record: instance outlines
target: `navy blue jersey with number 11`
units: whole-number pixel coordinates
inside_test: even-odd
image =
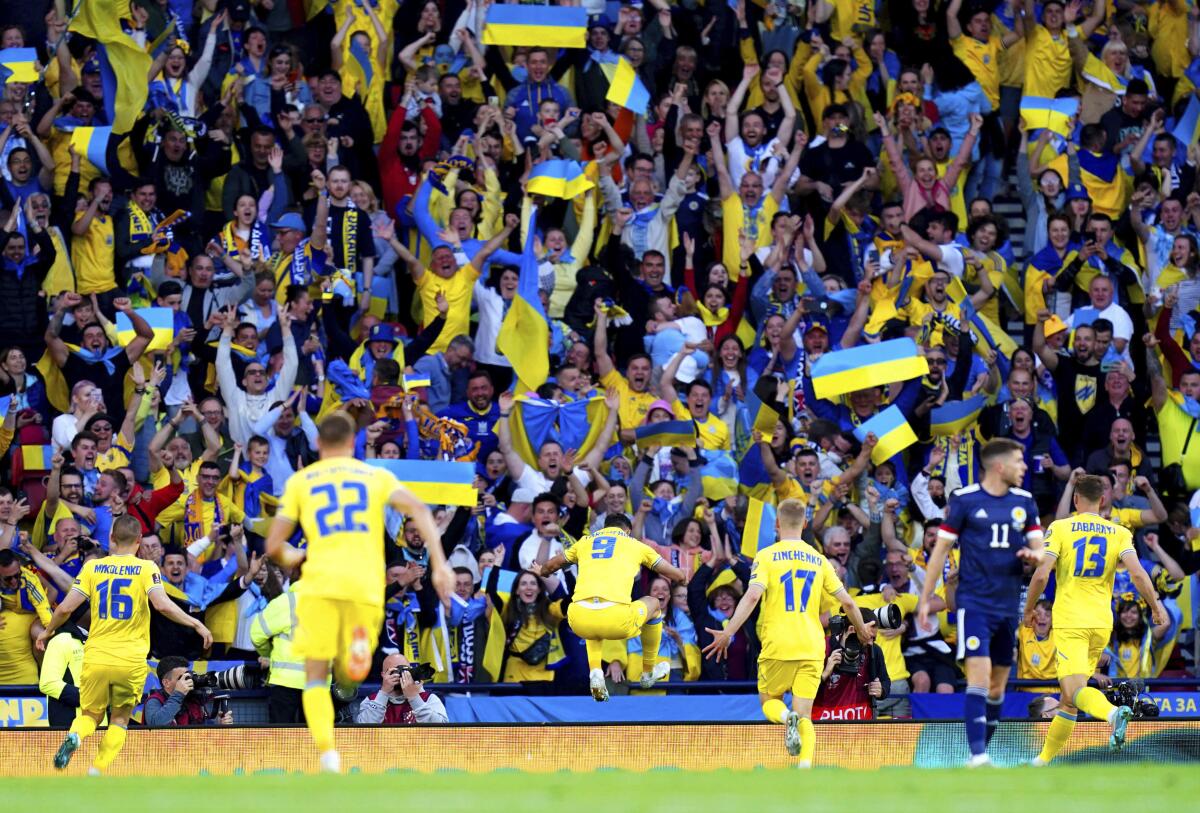
[[[959,608],[991,615],[1011,617],[1019,612],[1019,599],[1023,581],[1023,564],[1015,553],[1031,539],[1042,536],[1037,506],[1030,492],[1012,487],[1002,496],[992,496],[977,483],[953,492],[939,532],[940,537],[956,540],[961,551],[956,603]]]

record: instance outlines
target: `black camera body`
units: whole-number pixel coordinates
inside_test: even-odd
[[[1132,710],[1135,719],[1154,718],[1158,717],[1160,712],[1159,708],[1147,695],[1140,693],[1136,685],[1129,681],[1124,681],[1115,684],[1106,691],[1105,695],[1109,702],[1116,706],[1127,706]]]
[[[436,673],[434,669],[430,664],[422,663],[415,663],[396,667],[392,670],[391,674],[396,677],[400,677],[404,672],[408,672],[414,682],[421,683],[432,679]]]
[[[851,622],[846,615],[836,615],[829,618],[829,632],[835,648],[842,650],[842,662],[835,667],[835,671],[844,674],[853,675],[859,672],[865,650],[864,645],[856,633],[847,637],[844,643],[838,643],[844,633],[852,630]],[[859,608],[865,624],[876,623],[877,629],[898,629],[902,622],[903,613],[897,604],[887,604],[876,610],[868,608]]]

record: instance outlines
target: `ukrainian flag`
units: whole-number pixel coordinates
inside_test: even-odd
[[[986,397],[980,393],[968,399],[949,402],[939,407],[935,407],[931,413],[931,433],[936,436],[950,436],[957,435],[965,431],[977,421],[980,413],[986,402]]]
[[[1200,141],[1200,98],[1193,94],[1190,98],[1186,109],[1171,133],[1185,148]]]
[[[586,47],[587,10],[580,6],[556,6],[534,5],[493,4],[488,11],[481,41],[486,45],[537,46],[551,48],[582,48]]]
[[[651,99],[648,91],[629,62],[624,57],[620,57],[615,69],[606,97],[607,101],[613,102],[639,115],[645,115],[649,107]]]
[[[412,392],[414,389],[431,386],[431,380],[428,376],[424,376],[417,374],[404,374],[403,379],[403,387],[406,392]]]
[[[1065,98],[1059,99],[1031,96],[1025,96],[1020,103],[1020,115],[1026,129],[1032,131],[1046,129],[1065,138],[1070,138],[1073,130],[1073,119],[1078,114],[1079,98]]]
[[[145,106],[148,95],[148,76],[153,60],[146,50],[122,30],[122,18],[130,18],[129,0],[80,0],[68,28],[97,41],[96,50],[100,64],[107,120],[117,133],[128,132]]]
[[[743,526],[740,551],[741,555],[752,560],[759,551],[775,543],[776,539],[776,510],[774,506],[757,499],[749,498],[745,521]]]
[[[544,443],[551,441],[559,443],[563,449],[575,449],[578,458],[584,457],[598,443],[608,414],[603,395],[560,403],[526,395],[517,395],[514,402],[509,422],[513,449],[527,464],[536,467],[538,452]]]
[[[902,338],[823,354],[812,367],[811,373],[814,390],[818,398],[829,399],[854,391],[904,381],[928,374],[929,368],[925,358],[919,354],[914,339]]]
[[[756,499],[773,501],[775,492],[771,478],[765,467],[762,457],[761,444],[752,443],[740,461],[738,475],[740,492]]]
[[[38,471],[47,471],[51,469],[54,450],[52,445],[38,445],[32,446],[26,445],[21,447],[22,466],[25,472]]]
[[[349,48],[349,54],[351,58],[349,66],[353,75],[361,81],[361,93],[364,99],[370,89],[373,79],[373,67],[370,56],[360,39],[352,37]]]
[[[696,432],[694,420],[677,420],[644,425],[636,428],[635,432],[637,443],[642,449],[649,446],[672,447],[694,447],[696,443]]]
[[[106,162],[106,157],[109,139],[113,131],[112,127],[105,126],[101,127],[85,126],[75,128],[71,134],[70,142],[78,154],[85,157],[90,162],[104,175],[109,174]]]
[[[369,459],[367,463],[390,470],[417,498],[430,505],[475,506],[480,495],[474,486],[475,470],[474,464],[444,461]]]
[[[17,82],[30,83],[37,82],[40,78],[36,67],[37,57],[36,49],[30,48],[7,48],[0,51],[0,74],[5,82]]]
[[[552,159],[535,165],[530,172],[526,187],[527,194],[536,194],[568,200],[572,200],[593,188],[595,184],[585,174],[583,169],[577,162],[566,159]]]
[[[738,480],[738,469],[731,456],[726,452],[722,451],[706,450],[704,454],[707,462],[701,467],[702,490],[705,497],[711,501],[720,500],[737,494]]]
[[[534,252],[534,238],[536,231],[536,206],[531,212],[525,247],[522,256],[517,290],[497,336],[496,345],[512,365],[522,391],[533,390],[545,382],[549,375],[549,359],[548,354],[550,330],[548,318],[542,306],[538,289],[539,281],[538,262]]]
[[[869,420],[854,429],[854,434],[860,441],[864,441],[869,433],[875,435],[878,441],[872,452],[872,463],[876,465],[894,456],[916,442],[917,438],[898,406],[892,405],[883,410]]]
[[[746,405],[748,420],[752,429],[760,432],[769,440],[780,420],[786,419],[787,405],[780,403],[777,399],[777,384],[779,380],[776,376],[761,376],[747,396]]]
[[[154,332],[154,337],[146,352],[167,349],[175,335],[175,310],[165,307],[148,307],[134,310],[150,325]],[[122,346],[127,346],[136,336],[132,323],[126,314],[118,311],[116,322],[118,337],[118,343]]]

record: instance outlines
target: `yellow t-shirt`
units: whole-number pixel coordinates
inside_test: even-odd
[[[308,595],[378,606],[384,604],[385,578],[384,533],[385,529],[385,511],[391,496],[402,484],[388,471],[348,457],[338,457],[319,460],[288,478],[276,515],[300,524],[307,542],[307,555],[303,578],[296,588]]]
[[[97,453],[96,460],[96,467],[100,472],[112,471],[129,465],[133,443],[127,438],[119,434],[108,450],[103,453]]]
[[[474,285],[481,273],[470,264],[464,266],[448,279],[439,276],[427,270],[417,279],[416,285],[422,304],[425,326],[438,314],[436,299],[438,292],[443,294],[449,305],[444,328],[428,352],[433,353],[445,350],[452,338],[470,333],[470,312]]]
[[[831,22],[831,31],[835,42],[841,42],[850,36],[861,43],[862,35],[869,29],[877,27],[875,5],[871,0],[832,0],[834,12]]]
[[[218,494],[214,500],[206,500],[198,497],[200,521],[196,523],[187,517],[187,506],[190,493],[185,493],[175,502],[165,508],[156,518],[157,523],[168,531],[168,539],[175,544],[190,544],[209,534],[213,528],[216,517],[216,507],[219,502],[221,514],[220,522],[215,524],[242,523],[245,519],[245,513],[228,499]],[[205,561],[213,555],[216,547],[211,547],[199,557],[201,561]]]
[[[578,565],[578,576],[573,594],[580,599],[596,598],[622,604],[630,603],[632,585],[643,566],[652,570],[662,558],[658,552],[618,528],[603,528],[593,534],[586,535],[564,552],[567,562]]]
[[[196,487],[199,468],[203,460],[197,459],[186,469],[179,472],[184,486],[183,496],[190,494]],[[166,487],[170,484],[170,471],[165,467],[160,467],[157,472],[152,473],[151,484],[154,490]]]
[[[1012,45],[1001,50],[998,57],[1000,86],[1021,88],[1024,84],[1025,74],[1025,42],[1024,37],[1019,37]],[[1000,32],[1002,37],[1006,33],[1012,30],[995,13],[992,18],[993,31]]]
[[[1190,54],[1187,47],[1188,31],[1187,4],[1182,2],[1176,5],[1166,2],[1157,2],[1147,8],[1148,32],[1151,38],[1151,56],[1159,73],[1165,76],[1177,78],[1182,77],[1190,64]]]
[[[1162,444],[1163,466],[1181,463],[1186,482],[1190,485],[1200,484],[1200,438],[1191,438],[1192,442],[1188,446],[1189,457],[1183,454],[1184,445],[1188,443],[1190,434],[1195,434],[1200,423],[1191,418],[1172,397],[1168,397],[1162,409],[1157,412],[1157,418]]]
[[[1052,634],[1048,633],[1045,639],[1039,639],[1034,630],[1022,624],[1018,629],[1018,653],[1017,678],[1033,680],[1057,680],[1056,663],[1057,654]],[[1054,690],[1050,687],[1039,689],[1032,689],[1032,691],[1047,692]]]
[[[620,404],[618,410],[620,428],[631,429],[641,426],[644,422],[650,405],[658,398],[650,391],[638,392],[634,391],[625,377],[615,370],[611,370],[600,379],[600,383],[606,388],[614,388],[618,391],[620,398]]]
[[[1055,37],[1045,27],[1039,24],[1036,28],[1033,37],[1027,40],[1025,60],[1025,78],[1024,95],[1050,98],[1054,98],[1058,90],[1068,87],[1072,72],[1072,63],[1068,48],[1068,36],[1065,30]]]
[[[820,616],[823,596],[834,597],[845,589],[827,559],[804,541],[788,539],[757,552],[753,563],[750,584],[757,585],[765,591],[761,602],[758,630],[762,646],[760,658],[779,660],[823,660],[825,655],[825,635]]]
[[[1135,553],[1130,530],[1095,514],[1086,513],[1052,522],[1045,532],[1045,554],[1056,559],[1056,589],[1053,613],[1054,627],[1061,629],[1110,629],[1112,624],[1112,592],[1118,562],[1128,553]]]
[[[117,287],[114,271],[115,263],[113,218],[96,212],[87,231],[83,236],[73,236],[71,242],[71,258],[75,272],[77,293],[84,295],[105,293]],[[78,222],[86,212],[80,211],[75,214],[74,222]]]
[[[85,662],[113,665],[144,664],[150,648],[150,629],[149,592],[163,589],[159,567],[152,562],[128,554],[108,556],[85,563],[72,588],[87,598],[91,607],[89,633],[85,646]]]
[[[740,232],[747,227],[747,210],[738,194],[733,194],[721,202],[723,240],[722,261],[729,272],[731,279],[735,280],[740,272],[741,261],[740,248]],[[759,247],[768,246],[772,244],[771,222],[780,207],[768,190],[764,190],[765,194],[762,202],[759,206],[750,227]]]
[[[876,634],[875,642],[883,653],[889,677],[893,680],[907,679],[910,675],[903,654],[903,636],[892,636]],[[887,604],[880,593],[854,595],[856,606],[877,610]],[[893,602],[899,606],[903,615],[910,615],[916,611],[919,597],[912,593],[900,593]]]
[[[999,88],[1000,84],[999,55],[1003,51],[1002,39],[994,31],[986,42],[981,42],[973,36],[962,34],[951,41],[952,50],[972,73],[984,91],[994,109],[999,110]]]
[[[701,420],[694,418],[687,405],[677,398],[673,406],[675,417],[681,420],[688,420],[693,421],[697,428],[699,448],[710,450],[731,450],[731,440],[728,426],[722,419],[709,413]]]

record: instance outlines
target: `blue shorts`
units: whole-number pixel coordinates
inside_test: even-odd
[[[973,657],[990,657],[992,666],[1011,667],[1014,659],[1015,635],[1015,623],[1012,618],[978,611],[970,611],[960,608],[957,612],[957,659],[961,661]]]

